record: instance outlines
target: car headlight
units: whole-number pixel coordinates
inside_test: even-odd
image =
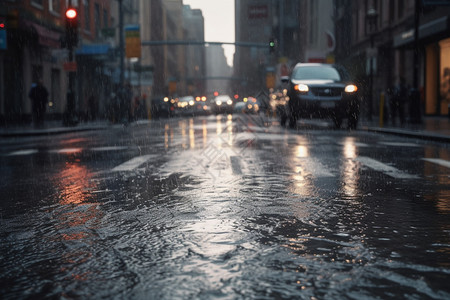
[[[233,104],[232,100],[228,100],[227,103],[228,105],[232,105]]]
[[[345,88],[345,92],[349,93],[353,93],[357,91],[358,87],[352,84],[351,85],[347,85]]]
[[[299,92],[307,92],[309,91],[309,87],[307,85],[303,84],[298,84],[294,86],[294,90],[298,91]]]
[[[220,101],[216,101],[216,103],[218,106],[222,105],[222,101],[218,100]]]

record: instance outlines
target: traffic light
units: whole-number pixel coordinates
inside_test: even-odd
[[[69,7],[66,11],[65,15],[66,17],[66,45],[68,49],[72,49],[77,46],[78,42],[78,16],[77,11],[75,8]]]
[[[2,16],[0,16],[0,30],[2,30],[6,29],[6,18]]]
[[[274,53],[275,49],[275,43],[274,39],[270,39],[269,44],[269,49],[270,53]]]

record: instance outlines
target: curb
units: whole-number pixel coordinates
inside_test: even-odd
[[[402,136],[407,137],[416,138],[426,140],[439,142],[450,143],[450,136],[433,133],[432,132],[416,131],[398,129],[394,129],[374,127],[370,127],[365,126],[360,129],[370,132],[382,133]]]
[[[62,127],[58,128],[38,129],[34,129],[18,131],[4,132],[0,132],[0,137],[17,137],[34,136],[38,136],[51,135],[68,133],[73,132],[78,132],[94,130],[101,130],[106,129],[109,127],[107,126],[94,126],[92,127],[78,127],[64,128]]]

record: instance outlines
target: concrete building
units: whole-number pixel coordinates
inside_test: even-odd
[[[205,58],[205,45],[191,45],[185,47],[185,71],[187,87],[186,95],[205,95],[206,89],[206,85],[204,80],[201,79],[206,75]],[[205,35],[204,20],[201,9],[193,9],[188,5],[184,5],[183,10],[184,30],[185,32],[184,36],[186,41],[194,41],[205,42]]]
[[[205,48],[206,56],[206,78],[208,79],[206,83],[206,93],[209,97],[216,91],[220,94],[231,94],[230,81],[229,79],[232,75],[232,68],[228,65],[223,47],[216,45],[210,45]]]
[[[65,66],[67,59],[67,50],[61,47],[61,40],[64,36],[65,30],[65,12],[68,1],[45,1],[41,0],[11,1],[0,0],[0,16],[6,20],[6,29],[2,30],[6,42],[0,50],[0,117],[1,123],[22,121],[29,122],[31,114],[31,104],[28,98],[28,92],[33,82],[42,79],[50,94],[47,112],[47,118],[53,118],[60,119],[66,109],[67,73]],[[90,1],[73,1],[73,5],[77,8],[79,17],[79,47],[102,39],[102,29],[110,27],[110,1],[102,0],[92,0]],[[88,110],[84,90],[89,89],[82,80],[77,82],[78,91],[76,99],[76,109],[82,117]],[[93,67],[95,72],[100,75],[96,77],[100,82],[104,79],[100,64],[96,63]],[[82,74],[87,65],[84,61],[77,61],[77,72]],[[100,90],[97,95],[100,100],[104,95],[104,91]],[[98,105],[94,109],[100,109]]]
[[[450,71],[450,24],[449,20],[450,10],[450,5],[430,5],[434,1],[401,0],[397,1],[379,0],[361,1],[335,0],[336,40],[337,44],[335,52],[337,62],[347,65],[365,88],[365,102],[362,109],[377,114],[379,109],[379,98],[381,93],[385,93],[394,84],[398,83],[400,77],[405,78],[406,82],[410,87],[419,89],[421,94],[420,101],[414,103],[408,100],[406,109],[409,119],[417,119],[417,113],[428,115],[448,115],[448,108],[450,101],[449,83]],[[417,68],[414,68],[414,55],[416,47],[414,41],[415,13],[417,7],[418,23]],[[369,87],[372,76],[373,87]],[[369,67],[372,60],[372,68]]]

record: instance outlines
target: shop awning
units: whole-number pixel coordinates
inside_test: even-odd
[[[79,55],[106,55],[109,53],[110,47],[108,44],[85,44],[76,50],[76,54]]]
[[[26,25],[32,28],[32,30],[36,32],[38,39],[38,43],[43,46],[45,46],[51,48],[59,48],[61,47],[60,40],[61,35],[60,33],[47,28],[41,25],[34,23],[25,21]]]
[[[449,19],[448,15],[419,26],[419,40],[425,39],[433,36],[448,32],[450,27],[449,24]],[[395,48],[409,45],[414,42],[414,30],[413,28],[400,34],[394,37],[394,42],[393,44]]]

